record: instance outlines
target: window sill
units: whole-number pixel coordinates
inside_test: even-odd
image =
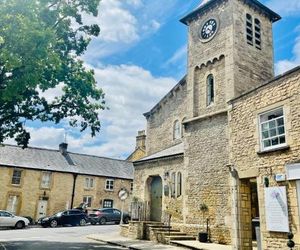
[[[19,188],[23,187],[22,186],[21,184],[11,184],[11,186]]]
[[[290,146],[286,145],[284,146],[283,146],[275,148],[265,150],[261,151],[258,151],[257,153],[258,155],[262,155],[275,152],[278,151],[286,151],[290,149]]]
[[[110,192],[114,192],[114,190],[105,189],[105,191]]]
[[[84,188],[84,191],[93,191],[95,189],[93,188]]]

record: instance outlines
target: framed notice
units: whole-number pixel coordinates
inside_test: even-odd
[[[269,231],[280,232],[289,232],[288,207],[287,202],[286,187],[271,187],[269,188],[265,188],[265,202],[266,222],[267,230]]]

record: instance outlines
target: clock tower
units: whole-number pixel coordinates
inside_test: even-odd
[[[219,112],[227,109],[227,101],[257,86],[270,79],[274,76],[272,23],[280,19],[280,16],[262,4],[257,0],[212,0],[202,5],[180,20],[189,27],[188,37],[188,75],[187,73],[188,103],[189,117],[192,118]]]

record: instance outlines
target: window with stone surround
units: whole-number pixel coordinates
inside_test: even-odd
[[[92,201],[92,196],[83,196],[83,201],[86,205],[87,203],[87,207],[91,207]]]
[[[180,129],[181,126],[179,120],[177,120],[174,122],[173,129],[173,139],[176,140],[181,138],[181,134]]]
[[[250,14],[246,14],[246,34],[247,42],[249,45],[253,45],[253,20],[251,15]]]
[[[266,112],[262,114],[261,113],[259,117],[260,127],[260,139],[261,149],[262,151],[266,150],[279,148],[287,145],[286,142],[285,123],[283,107],[270,111]]]
[[[92,189],[94,186],[94,178],[88,177],[86,177],[85,180],[85,189]]]
[[[178,172],[177,175],[177,197],[180,197],[182,194],[182,176],[181,172]]]
[[[18,169],[14,169],[13,172],[13,174],[11,184],[14,185],[21,185],[21,182],[22,170]]]
[[[109,199],[104,199],[103,204],[103,208],[113,208],[113,200]]]
[[[51,179],[52,173],[50,172],[42,172],[41,184],[41,188],[44,188],[49,189],[51,185]]]
[[[214,77],[211,73],[207,78],[207,106],[208,106],[214,103],[214,99],[215,95],[214,90]]]
[[[19,196],[15,195],[9,195],[8,198],[6,210],[9,212],[13,213],[11,214],[16,214],[18,209],[20,199]]]
[[[254,32],[255,36],[254,34],[255,40],[255,47],[260,50],[261,48],[261,23],[259,19],[255,18],[254,23]]]
[[[176,174],[174,171],[171,175],[171,197],[174,198],[176,197]]]
[[[114,187],[114,180],[112,179],[106,179],[106,181],[105,190],[109,191],[113,191]]]

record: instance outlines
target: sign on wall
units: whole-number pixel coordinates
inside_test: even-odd
[[[270,188],[265,188],[265,201],[266,221],[267,229],[268,231],[281,232],[289,232],[288,207],[287,202],[286,187],[268,187]]]

